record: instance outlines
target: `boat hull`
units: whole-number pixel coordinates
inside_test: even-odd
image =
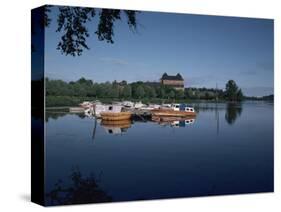
[[[184,111],[176,111],[168,109],[156,109],[151,111],[152,115],[156,116],[160,116],[175,117],[192,117],[196,116],[196,112]]]
[[[132,113],[130,112],[101,112],[100,115],[101,115],[101,119],[107,121],[114,121],[127,120],[131,119]]]

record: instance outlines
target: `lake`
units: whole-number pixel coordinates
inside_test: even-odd
[[[267,192],[273,192],[273,112],[274,108],[273,103],[263,102],[243,102],[242,104],[210,103],[201,103],[193,104],[198,116],[194,119],[168,121],[162,120],[135,120],[114,125],[80,114],[60,113],[46,113],[45,174],[46,205],[52,205],[97,202],[106,202],[199,196]]]

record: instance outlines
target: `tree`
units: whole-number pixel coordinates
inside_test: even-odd
[[[237,99],[238,101],[242,101],[244,97],[243,93],[241,89],[239,89],[237,93]]]
[[[226,99],[230,101],[242,101],[244,97],[242,90],[239,88],[234,80],[229,80],[226,85],[226,89],[225,94]]]
[[[137,98],[141,98],[144,97],[145,93],[144,88],[140,85],[139,85],[136,90],[136,96]]]
[[[123,91],[123,97],[127,98],[131,98],[132,94],[132,90],[130,85],[125,85]]]
[[[146,86],[145,87],[145,92],[147,97],[152,97],[152,98],[156,97],[156,93],[154,87],[148,85]]]
[[[137,22],[136,15],[138,12],[130,10],[102,9],[83,7],[57,6],[50,6],[48,5],[40,8],[42,15],[38,15],[38,20],[32,19],[32,35],[35,35],[37,30],[50,26],[52,21],[50,13],[57,13],[57,27],[56,32],[61,34],[61,38],[57,45],[57,49],[64,55],[80,56],[85,49],[88,50],[89,48],[87,40],[90,34],[88,29],[92,27],[89,23],[98,15],[98,21],[97,28],[95,34],[99,41],[105,41],[108,43],[114,43],[113,39],[114,35],[114,24],[117,20],[121,20],[121,14],[123,13],[127,19],[127,23],[129,27],[132,31],[136,30]],[[32,50],[35,50],[34,43],[32,43]]]
[[[183,99],[185,96],[185,94],[183,90],[178,90],[176,93],[176,98],[179,99]]]
[[[195,91],[194,91],[190,88],[186,88],[184,91],[184,97],[187,98],[193,99],[194,97],[194,95]]]
[[[81,78],[77,81],[77,83],[82,84],[84,84],[90,86],[94,83],[93,82],[92,80],[87,80],[83,77]]]
[[[168,95],[168,97],[173,99],[174,97],[175,99],[175,92],[172,90],[171,90]]]
[[[160,89],[160,96],[161,98],[165,98],[166,97],[166,93],[164,88],[162,86]]]

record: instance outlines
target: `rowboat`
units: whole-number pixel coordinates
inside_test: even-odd
[[[107,121],[114,121],[125,120],[129,120],[131,118],[132,114],[131,112],[101,112],[100,115],[101,115],[101,119]]]

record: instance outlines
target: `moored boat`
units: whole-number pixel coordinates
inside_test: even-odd
[[[129,108],[133,108],[134,107],[134,103],[130,101],[124,101],[120,104],[122,104],[122,106]]]
[[[120,111],[122,112],[102,112],[100,113],[102,120],[109,121],[114,121],[127,120],[131,119],[132,113],[130,112],[124,112]]]
[[[184,104],[172,104],[171,108],[162,108],[151,110],[152,115],[157,116],[166,116],[179,117],[196,116],[196,113],[193,107],[189,107]]]
[[[81,103],[80,102],[79,106],[85,109],[91,108],[93,106],[93,102],[87,101],[85,101]]]
[[[160,107],[160,105],[154,104],[149,104],[148,106],[144,106],[139,109],[144,110],[146,110],[151,111],[149,110],[159,109]]]
[[[137,109],[142,109],[140,108],[148,106],[144,104],[140,101],[141,102],[137,102],[134,104],[134,108]]]

